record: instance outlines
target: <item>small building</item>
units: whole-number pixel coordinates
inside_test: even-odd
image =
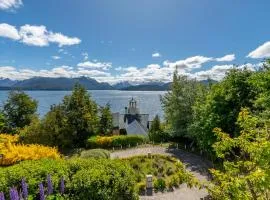
[[[149,114],[141,114],[136,101],[133,97],[129,102],[129,103],[128,107],[125,107],[125,113],[123,114],[117,113],[113,113],[113,125],[114,129],[113,133],[116,134],[120,134],[122,131],[127,133],[128,134],[147,135],[149,128],[150,121],[149,120]]]

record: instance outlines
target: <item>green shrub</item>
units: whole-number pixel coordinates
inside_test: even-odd
[[[75,160],[70,163],[70,167],[73,168],[73,173],[75,173],[72,177],[70,185],[70,192],[72,195],[72,199],[85,199],[85,197],[90,197],[91,199],[114,200],[122,200],[126,199],[128,200],[137,199],[137,196],[135,190],[134,173],[131,168],[126,165],[120,161],[103,159],[86,159],[88,160],[83,159],[79,160]]]
[[[63,177],[68,177],[68,169],[64,160],[51,160],[43,159],[45,160],[29,161],[24,161],[19,163],[19,164],[8,167],[0,168],[0,191],[8,192],[9,187],[16,186],[20,186],[22,178],[26,178],[25,179],[28,185],[30,194],[36,194],[37,190],[38,183],[45,181],[48,174],[51,175],[54,188],[58,188],[59,180]]]
[[[137,135],[117,135],[119,136],[102,137],[100,136],[90,137],[87,142],[87,147],[90,148],[104,148],[121,147],[125,148],[131,146],[129,147],[133,147],[137,145],[138,144],[142,144],[147,141],[146,137]]]
[[[163,192],[166,188],[166,183],[164,179],[160,178],[159,178],[155,180],[154,181],[154,187],[155,191],[159,191]]]
[[[79,157],[82,158],[108,158],[106,159],[110,158],[110,152],[108,150],[102,149],[90,149],[92,150],[88,150],[82,151]]]
[[[140,194],[144,194],[146,190],[146,183],[145,182],[141,182],[137,184],[136,187],[136,191]]]
[[[38,184],[43,182],[46,190],[46,178],[49,173],[52,178],[55,193],[49,199],[58,199],[57,194],[60,179],[64,176],[66,189],[65,190],[66,199],[84,199],[87,197],[97,200],[105,200],[113,199],[111,200],[125,199],[129,200],[137,199],[137,194],[135,190],[134,171],[128,166],[119,160],[99,159],[90,158],[86,159],[79,158],[75,159],[74,158],[69,160],[48,160],[28,161],[24,161],[16,165],[10,167],[0,168],[0,191],[4,191],[7,195],[10,187],[14,186],[20,188],[22,178],[24,177],[29,187],[29,194],[34,197],[38,191]]]
[[[179,185],[179,180],[178,176],[175,175],[171,177],[168,181],[168,187],[169,189],[173,189],[173,187],[178,187]]]

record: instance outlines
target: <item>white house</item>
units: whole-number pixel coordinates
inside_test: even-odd
[[[135,99],[133,97],[129,102],[129,106],[124,108],[126,109],[124,114],[117,113],[113,113],[113,118],[114,134],[119,134],[121,130],[126,130],[127,134],[147,135],[150,123],[149,118],[149,114],[140,114],[139,108],[137,107],[137,103]]]

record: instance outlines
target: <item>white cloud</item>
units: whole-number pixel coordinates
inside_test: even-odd
[[[65,45],[69,46],[74,45],[81,43],[81,40],[79,38],[75,37],[72,38],[64,35],[61,33],[56,33],[50,32],[48,36],[48,40],[49,42],[58,43],[59,47],[65,46]]]
[[[85,61],[87,62],[78,63],[77,65],[78,67],[91,68],[100,69],[107,70],[112,67],[112,63],[106,62],[97,62]]]
[[[83,52],[82,55],[84,57],[84,61],[88,60],[88,53],[87,52]]]
[[[177,61],[175,62],[164,61],[164,63],[163,64],[168,67],[171,68],[176,69],[174,68],[181,69],[188,69],[190,70],[194,68],[200,68],[202,65],[203,64],[207,62],[215,60],[211,57],[197,56],[192,56],[194,57],[185,58],[187,59]]]
[[[11,10],[11,11],[16,9],[23,5],[22,0],[0,0],[0,10]]]
[[[62,58],[59,56],[52,56],[52,59],[57,60]]]
[[[216,58],[216,61],[221,62],[229,62],[235,60],[235,54],[229,54],[222,57],[218,58]]]
[[[73,69],[73,67],[63,65],[63,66],[56,67],[49,70],[45,69],[39,70],[34,70],[26,68],[24,69],[16,69],[15,67],[9,66],[4,66],[0,67],[0,77],[5,78],[7,78],[15,80],[22,80],[31,78],[36,77],[55,77],[53,78],[60,77],[65,77],[70,78],[75,77],[86,76],[94,78],[98,80],[101,80],[107,77],[111,76],[111,74],[103,71],[80,68],[76,70]]]
[[[49,30],[48,32],[46,27],[42,25],[39,26],[26,24],[26,25],[21,26],[19,30],[18,31],[15,27],[8,24],[2,23],[4,24],[0,24],[0,37],[6,37],[12,39],[17,40],[25,44],[32,46],[37,46],[42,47],[47,46],[51,43],[56,43],[60,47],[67,45],[68,46],[78,44],[82,41],[79,38],[75,37],[70,37],[66,36],[61,33],[54,33],[50,31]]]
[[[266,58],[270,57],[270,41],[269,41],[267,42],[266,42],[257,48],[253,51],[249,53],[247,57],[258,59],[259,58]]]
[[[8,24],[4,23],[0,24],[0,37],[3,37],[15,40],[19,40],[20,38],[20,36],[15,26],[12,26]]]
[[[20,41],[25,44],[32,46],[38,46],[42,47],[44,46],[48,46],[49,44],[46,27],[44,26],[34,26],[26,24],[27,25],[21,26],[19,33],[21,37],[21,39]]]
[[[158,52],[156,52],[152,54],[153,59],[154,58],[161,57],[161,54]]]

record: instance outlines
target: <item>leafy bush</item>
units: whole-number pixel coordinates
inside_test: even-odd
[[[155,191],[162,191],[163,192],[166,188],[166,183],[164,179],[160,178],[159,178],[155,180],[154,181],[154,187]]]
[[[144,181],[139,183],[136,185],[136,191],[140,194],[144,194],[146,190],[146,182]]]
[[[53,182],[54,188],[58,188],[59,180],[63,177],[68,177],[68,169],[66,164],[64,160],[53,160],[43,159],[36,161],[24,161],[19,163],[19,164],[8,167],[4,167],[0,168],[0,191],[8,192],[9,187],[16,186],[20,187],[22,178],[23,179],[24,177],[28,185],[29,194],[35,195],[37,192],[37,188],[39,183],[46,181],[47,175],[50,174]]]
[[[106,150],[102,149],[93,149],[89,150],[86,150],[81,152],[80,157],[81,158],[92,158],[90,157],[95,158],[110,158],[110,152]]]
[[[58,153],[57,149],[40,145],[26,145],[16,144],[15,142],[19,141],[18,140],[18,136],[9,136],[1,134],[0,137],[0,152],[3,156],[0,160],[0,166],[7,165],[11,165],[24,160],[37,160],[43,158],[49,158],[56,159],[60,158],[60,154]]]
[[[129,147],[129,145],[132,147],[138,145],[136,144],[141,144],[145,142],[146,140],[146,138],[142,136],[136,135],[126,135],[128,136],[118,135],[120,136],[115,136],[105,137],[97,136],[89,138],[87,142],[87,147],[90,148],[102,148],[121,147]]]
[[[135,192],[135,184],[133,175],[134,173],[131,168],[119,161],[103,160],[104,159],[93,160],[87,159],[89,160],[77,160],[71,164],[71,168],[75,169],[79,167],[72,178],[70,185],[70,193],[74,195],[72,195],[73,199],[83,199],[87,196],[93,199],[103,199],[101,200],[112,199],[118,200],[125,199],[137,199],[137,196]]]
[[[46,178],[49,173],[51,176],[54,190],[54,194],[49,198],[52,199],[58,196],[56,191],[59,191],[59,180],[64,177],[66,186],[65,193],[68,199],[85,199],[85,197],[98,200],[111,200],[125,199],[129,200],[137,199],[137,195],[135,191],[134,173],[132,169],[124,163],[118,160],[98,159],[89,159],[51,160],[25,161],[13,166],[2,168],[0,168],[0,191],[7,193],[10,187],[16,187],[20,190],[22,177],[27,181],[29,194],[34,197],[38,194],[38,184],[43,182],[46,187]]]

